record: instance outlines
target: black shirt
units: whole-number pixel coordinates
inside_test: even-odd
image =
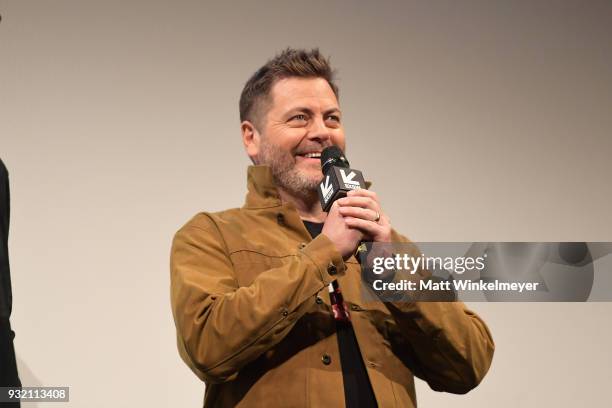
[[[346,407],[353,408],[364,408],[377,407],[377,403],[374,394],[360,351],[351,322],[336,321],[336,327],[343,378]],[[307,221],[303,221],[313,239],[322,232],[323,223],[315,223]]]

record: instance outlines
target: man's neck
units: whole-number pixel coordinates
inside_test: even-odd
[[[279,194],[282,202],[287,203],[292,203],[296,209],[301,219],[305,221],[309,221],[317,223],[324,223],[327,214],[322,210],[316,190],[311,194],[304,196],[297,196],[292,194],[281,188],[279,188]]]

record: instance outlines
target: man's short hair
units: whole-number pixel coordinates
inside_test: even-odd
[[[247,120],[258,126],[262,124],[261,120],[270,102],[270,91],[273,85],[279,80],[292,77],[313,78],[322,78],[327,81],[337,98],[339,98],[339,91],[337,86],[334,82],[335,73],[331,67],[329,59],[322,56],[317,47],[311,50],[287,48],[270,60],[253,74],[246,83],[242,91],[239,104],[241,122]]]

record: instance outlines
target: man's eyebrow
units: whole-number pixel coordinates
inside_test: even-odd
[[[285,116],[289,116],[294,114],[298,112],[303,112],[307,114],[307,115],[311,115],[313,114],[313,110],[304,106],[296,106],[296,107],[289,109],[285,114]],[[325,109],[327,110],[323,111],[323,116],[329,115],[331,113],[337,113],[341,115],[342,115],[342,112],[339,107],[332,107],[334,108]]]
[[[289,111],[288,109],[288,113],[300,112],[304,112],[310,114],[314,113],[313,112],[311,109],[303,106],[297,106],[293,108],[292,107]]]
[[[337,107],[333,107],[335,108],[331,108],[325,111],[324,112],[325,115],[332,113],[342,113],[340,109]]]
[[[298,106],[289,110],[288,113],[300,112],[304,112],[309,114],[313,113],[312,109],[302,106]],[[341,111],[338,107],[334,107],[326,110],[324,112],[325,115],[331,113],[338,112],[336,113],[341,113]]]

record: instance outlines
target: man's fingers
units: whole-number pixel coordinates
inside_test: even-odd
[[[377,217],[382,217],[377,211],[367,208],[369,209],[358,207],[346,207],[342,206],[344,207],[339,207],[339,211],[342,216],[346,217],[348,216],[363,219],[368,221],[372,221],[377,222]]]
[[[378,197],[376,193],[375,192],[364,189],[354,189],[356,190],[351,190],[347,192],[347,196],[350,197],[356,196],[369,197],[378,202]]]
[[[375,211],[379,211],[379,206],[377,202],[370,197],[359,196],[355,196],[349,197],[347,196],[336,201],[340,207],[344,207],[348,206],[355,207],[369,208]]]
[[[346,225],[352,228],[356,228],[362,231],[367,235],[373,237],[377,236],[381,231],[382,227],[374,221],[370,221],[359,218],[351,217],[346,217],[344,218]]]
[[[338,211],[343,218],[347,227],[359,230],[366,236],[374,241],[381,242],[390,242],[391,238],[391,231],[388,218],[383,214],[376,193],[366,190],[358,189],[347,192],[347,196],[336,201],[339,204]]]

